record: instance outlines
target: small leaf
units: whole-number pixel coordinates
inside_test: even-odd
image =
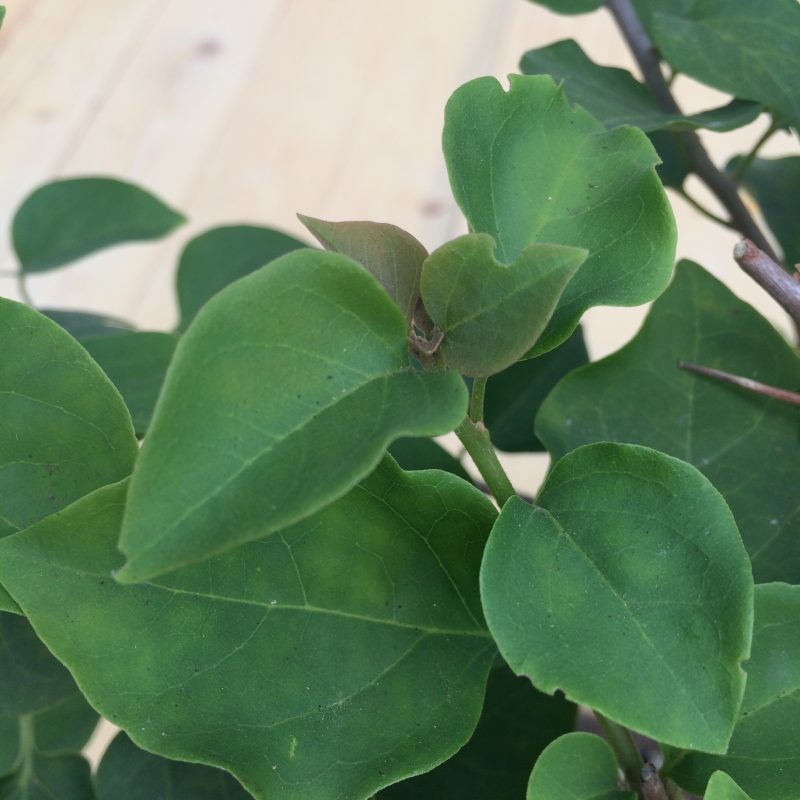
[[[705,800],[752,800],[725,772],[717,771],[712,776],[708,784],[705,795]]]
[[[536,358],[520,362],[495,375],[488,381],[485,394],[485,423],[489,430],[494,447],[509,452],[541,451],[545,449],[533,430],[536,413],[547,395],[558,381],[572,370],[587,363],[588,356],[580,326],[561,347]]]
[[[461,800],[465,798],[493,798],[497,800],[512,800],[523,797],[532,766],[539,754],[552,740],[574,729],[577,708],[560,696],[551,697],[536,691],[526,678],[518,678],[503,664],[491,671],[481,719],[471,739],[457,754],[433,771],[392,786],[380,794],[380,800]]]
[[[74,755],[45,756],[34,752],[26,763],[17,771],[0,780],[0,800],[95,800],[89,764],[82,756]]]
[[[790,389],[800,388],[800,359],[766,320],[695,263],[680,262],[672,285],[653,307],[642,329],[628,345],[609,357],[575,371],[558,384],[542,406],[536,421],[536,432],[555,458],[587,443],[601,441],[631,442],[652,447],[691,463],[705,474],[730,504],[752,561],[756,581],[800,581],[800,504],[795,490],[800,482],[800,452],[797,439],[797,412],[791,406],[717,381],[696,377],[677,368],[678,361],[694,362]]]
[[[580,448],[558,461],[546,481],[535,508],[514,497],[504,506],[488,542],[481,573],[481,591],[487,622],[502,655],[517,674],[527,675],[538,689],[550,693],[559,688],[573,701],[590,706],[623,725],[673,745],[724,753],[738,714],[745,682],[740,663],[748,656],[752,618],[752,580],[749,563],[730,511],[712,485],[690,465],[649,449],[629,445],[599,444]]]
[[[265,227],[249,225],[231,225],[213,228],[195,237],[186,245],[180,257],[176,279],[177,293],[181,316],[179,328],[185,330],[202,306],[212,297],[231,283],[251,273],[282,255],[306,246],[303,242],[279,231]]]
[[[24,273],[44,271],[70,263],[105,248],[127,242],[162,238],[185,222],[185,218],[148,192],[132,184],[109,178],[88,177],[57,180],[40,187],[27,197],[16,213],[12,225],[13,244]]]
[[[412,319],[419,295],[420,276],[424,262],[428,255],[424,246],[408,233],[400,228],[390,224],[370,222],[328,222],[298,214],[300,220],[327,250],[346,255],[361,264],[375,276],[409,321]]]
[[[473,231],[487,233],[496,241],[496,259],[507,264],[516,260],[526,247],[534,243],[562,244],[586,249],[590,254],[564,292],[556,311],[531,356],[557,347],[574,330],[583,312],[593,305],[635,305],[654,299],[666,287],[673,265],[676,237],[673,215],[654,167],[659,159],[643,132],[625,127],[608,131],[584,109],[572,107],[562,90],[548,76],[510,76],[511,88],[506,93],[494,78],[481,78],[468,83],[454,93],[446,108],[443,143],[452,189]]]
[[[21,534],[0,541],[0,578],[10,589],[50,649],[70,668],[92,704],[146,749],[171,758],[196,761],[230,770],[258,800],[336,800],[367,797],[389,784],[432,768],[454,754],[469,738],[478,722],[486,679],[497,652],[482,620],[477,575],[485,539],[497,512],[478,490],[443,472],[403,473],[389,458],[357,488],[302,523],[154,583],[127,586],[108,579],[121,560],[116,548],[126,484],[104,488]]]
[[[102,368],[120,392],[130,412],[136,434],[143,437],[148,428],[155,404],[178,341],[177,335],[158,332],[133,332],[126,334],[92,338],[85,341],[83,346]]]
[[[755,613],[751,660],[746,664],[747,684],[740,715],[726,755],[716,756],[698,752],[668,753],[665,768],[670,776],[689,791],[702,793],[709,777],[716,770],[723,770],[754,800],[796,800],[800,783],[800,587],[777,583],[757,586],[755,592]]]
[[[162,800],[248,800],[251,796],[228,774],[220,770],[198,764],[170,761],[138,748],[124,733],[119,733],[113,740],[98,767],[96,782],[98,800]]]
[[[789,268],[800,262],[800,227],[797,222],[800,217],[800,156],[792,156],[778,159],[754,159],[741,179],[741,183],[757,202],[764,217],[779,243]],[[728,171],[735,171],[741,162],[741,157],[735,157],[727,166]]]
[[[403,437],[395,440],[387,450],[404,470],[420,470],[437,469],[445,471],[457,476],[469,482],[471,478],[458,460],[434,441],[428,438]]]
[[[532,0],[533,2],[546,7],[558,13],[569,15],[581,14],[593,11],[603,5],[603,0]]]
[[[735,96],[756,101],[782,112],[795,127],[800,127],[800,86],[796,78],[800,69],[800,6],[796,0],[771,0],[767,3],[754,3],[750,0],[697,0],[681,13],[676,13],[667,3],[661,2],[655,7],[662,10],[653,15],[654,38],[661,52],[673,69]]]
[[[438,351],[445,365],[467,375],[486,376],[503,370],[525,355],[532,348],[547,325],[565,288],[587,257],[586,250],[556,245],[533,244],[527,247],[508,265],[500,263],[494,257],[495,242],[487,234],[467,234],[440,247],[426,260],[421,281],[421,291],[426,312],[445,337]]]
[[[87,312],[70,311],[58,309],[38,309],[40,313],[51,319],[73,336],[80,343],[96,337],[103,337],[117,335],[123,335],[133,330],[133,326],[123,320]]]
[[[625,69],[606,67],[593,63],[574,40],[564,40],[545,47],[529,51],[522,57],[521,68],[526,75],[547,74],[558,82],[563,82],[569,100],[583,107],[609,128],[625,125],[632,125],[648,132],[665,129],[674,130],[688,130],[703,128],[719,132],[730,131],[753,122],[763,110],[758,103],[735,99],[725,106],[692,115],[664,112],[650,90]]]
[[[568,797],[572,800],[636,800],[632,792],[618,790],[618,771],[613,752],[607,743],[599,737],[588,733],[568,733],[550,744],[539,757],[531,774],[527,794],[527,800],[563,800]]]
[[[284,256],[225,289],[209,302],[180,341],[134,473],[120,544],[129,561],[117,577],[128,582],[141,581],[256,539],[311,514],[341,496],[376,466],[389,442],[401,435],[435,436],[452,430],[464,417],[467,391],[457,373],[415,373],[409,367],[405,320],[374,278],[361,266],[342,256],[306,249]]]

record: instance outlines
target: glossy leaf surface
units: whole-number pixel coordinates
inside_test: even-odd
[[[515,261],[527,246],[536,242],[569,245],[589,250],[588,258],[568,286],[549,325],[537,344],[534,355],[556,347],[574,330],[583,312],[593,305],[635,305],[654,299],[666,287],[673,265],[676,237],[673,215],[654,167],[659,159],[644,133],[627,127],[608,131],[584,109],[572,107],[564,92],[548,76],[510,76],[511,88],[506,93],[494,78],[478,78],[459,88],[447,103],[443,143],[452,190],[473,231],[487,233],[496,241],[496,259],[507,264]]]
[[[488,671],[497,651],[482,621],[477,575],[485,539],[497,512],[480,492],[459,479],[437,471],[404,474],[389,459],[357,488],[308,520],[206,563],[182,570],[157,583],[128,586],[115,583],[109,575],[121,563],[116,544],[125,491],[124,484],[100,490],[60,515],[0,543],[0,574],[53,652],[69,666],[88,699],[143,747],[169,757],[196,760],[228,769],[260,800],[333,800],[368,797],[388,784],[432,767],[449,757],[468,740],[478,720]]]
[[[668,754],[667,770],[680,785],[694,792],[702,792],[709,777],[716,770],[723,770],[754,800],[796,800],[800,783],[800,587],[777,583],[757,586],[755,593],[755,613],[751,659],[745,666],[748,677],[741,715],[734,730],[727,756],[714,756],[696,752]]]
[[[27,197],[16,213],[12,225],[13,244],[23,270],[27,272],[39,272],[62,266],[110,246],[136,241],[158,239],[168,234],[185,221],[183,216],[140,187],[111,178],[88,177],[57,180],[40,187]]]
[[[488,381],[485,394],[484,421],[490,432],[492,443],[499,449],[510,452],[542,451],[544,447],[534,432],[534,420],[539,407],[557,382],[572,370],[587,363],[588,356],[580,326],[560,347],[534,359],[522,361],[495,375]]]
[[[420,277],[424,261],[429,256],[425,247],[410,234],[398,227],[390,224],[363,221],[343,222],[330,222],[299,215],[301,221],[326,249],[349,257],[361,264],[375,276],[409,321],[412,319],[419,296]]]
[[[740,664],[748,656],[752,618],[752,580],[749,563],[730,511],[712,485],[690,465],[649,449],[628,445],[594,444],[570,453],[553,467],[534,507],[515,497],[506,503],[489,539],[481,573],[481,592],[487,621],[502,655],[517,674],[528,675],[538,689],[550,693],[561,688],[569,699],[589,706],[623,725],[674,745],[723,753],[739,711],[745,680]]]
[[[83,345],[116,386],[129,410],[136,434],[142,436],[148,428],[156,401],[178,341],[177,335],[158,332],[132,332],[128,334],[92,338],[85,341]]]
[[[800,453],[797,436],[797,411],[789,405],[677,369],[677,361],[686,360],[790,389],[800,388],[800,360],[768,322],[705,271],[691,262],[680,262],[673,285],[654,305],[642,329],[628,345],[609,357],[573,372],[556,387],[541,408],[536,424],[537,434],[556,458],[577,447],[593,441],[632,442],[652,447],[694,464],[712,481],[731,507],[752,560],[756,581],[800,580],[800,500],[795,489],[800,481]]]
[[[111,743],[98,768],[96,783],[98,800],[202,800],[248,800],[251,796],[227,772],[202,765],[168,760],[138,748],[124,733],[119,733]]]
[[[704,800],[752,800],[725,772],[717,771],[712,776],[709,782],[704,796]]]
[[[434,770],[391,787],[380,794],[380,800],[460,800],[464,798],[492,798],[496,800],[518,800],[523,797],[532,767],[538,755],[551,741],[574,728],[577,708],[562,697],[545,695],[533,689],[528,679],[516,677],[507,666],[501,665],[491,671],[480,722],[470,741],[452,758]]]
[[[618,790],[617,765],[612,750],[604,740],[597,736],[586,733],[570,733],[561,737],[547,747],[538,759],[531,775],[527,793],[527,800],[563,800],[568,797],[572,800],[634,800],[635,796],[632,792]]]
[[[457,373],[416,373],[409,367],[405,319],[377,282],[364,268],[343,256],[312,250],[304,250],[286,255],[224,290],[209,302],[180,340],[134,474],[120,544],[129,561],[119,577],[130,582],[143,580],[256,539],[307,516],[346,492],[377,465],[386,446],[400,435],[434,436],[452,430],[465,415],[466,389]]]
[[[181,318],[179,328],[185,329],[200,309],[209,299],[231,283],[247,275],[288,252],[305,247],[304,243],[291,236],[267,227],[248,225],[231,225],[213,228],[193,238],[186,246],[180,256],[176,280],[176,286]]]
[[[537,244],[526,247],[514,261],[508,265],[500,263],[494,257],[495,242],[487,234],[467,234],[444,245],[432,253],[425,263],[421,284],[422,297],[427,314],[445,336],[437,353],[446,366],[471,376],[487,376],[503,370],[524,356],[534,345],[548,324],[566,287],[587,257],[586,251],[571,247]]]
[[[665,2],[658,5],[661,10],[653,15],[653,26],[656,43],[673,69],[735,96],[760,102],[782,112],[796,128],[800,125],[800,86],[796,78],[800,70],[800,6],[796,0],[771,0],[767,3],[754,3],[750,0],[696,0],[682,13],[676,13]]]
[[[628,70],[603,66],[593,63],[574,40],[564,40],[545,47],[529,51],[522,57],[521,68],[526,75],[547,74],[558,82],[563,82],[569,100],[582,106],[607,127],[612,128],[622,125],[632,125],[648,132],[664,129],[677,130],[688,130],[703,128],[719,132],[729,131],[753,122],[762,110],[758,103],[736,100],[722,107],[691,115],[665,113],[649,89],[633,77]]]

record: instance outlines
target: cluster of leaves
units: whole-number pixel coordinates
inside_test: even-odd
[[[794,0],[772,0],[767,10],[744,0],[635,0],[636,11],[672,67],[733,95],[728,106],[689,116],[665,111],[630,73],[593,64],[573,41],[527,53],[508,90],[487,77],[457,89],[447,106],[443,142],[451,186],[472,231],[430,253],[409,234],[389,224],[301,219],[323,250],[266,227],[239,225],[212,229],[188,241],[177,268],[178,327],[171,333],[139,331],[119,319],[0,301],[0,798],[115,799],[146,797],[282,800],[445,798],[626,798],[703,793],[708,800],[797,800],[800,796],[800,510],[794,491],[800,474],[796,413],[776,400],[681,372],[675,363],[682,358],[786,387],[800,385],[800,359],[769,323],[694,262],[681,262],[672,278],[677,233],[663,183],[680,188],[689,170],[679,138],[692,129],[731,130],[769,112],[775,129],[800,122],[800,100],[791,59],[800,54],[800,8]],[[113,245],[167,236],[184,217],[137,186],[106,178],[70,178],[38,188],[19,208],[11,231],[22,280]],[[759,203],[788,261],[798,256],[799,156],[768,162],[753,153],[734,159],[731,169]],[[589,364],[578,321],[591,306],[654,301],[644,327],[626,348]],[[513,495],[493,450],[549,451],[555,463],[533,504]],[[657,740],[665,758],[654,788],[625,761],[626,728]],[[483,474],[496,506],[431,438],[455,429]],[[122,728],[93,776],[80,753],[101,715]],[[577,703],[594,710],[608,738],[575,731]],[[601,0],[549,0],[543,4],[567,14],[593,10]]]

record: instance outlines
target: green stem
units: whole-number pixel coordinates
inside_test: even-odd
[[[731,222],[715,214],[709,210],[682,188],[679,193],[694,209],[707,218],[724,227],[734,230],[738,230]]]
[[[486,385],[488,379],[484,377],[476,377],[473,381],[470,400],[469,417],[473,422],[483,422],[484,416],[484,401]]]
[[[779,126],[773,118],[770,125],[764,133],[758,140],[750,151],[741,161],[733,172],[733,178],[739,182],[747,171],[763,146],[779,129]]]
[[[613,751],[622,770],[629,788],[641,796],[643,760],[630,732],[628,729],[608,719],[596,711],[594,711],[595,716],[603,731]]]
[[[34,302],[27,288],[25,280],[25,273],[21,272],[16,273],[18,289],[23,301],[30,306],[34,308]]]
[[[32,714],[28,714],[19,718],[19,725],[20,745],[18,761],[19,771],[19,785],[26,786],[33,776],[34,767],[35,739],[34,718]]]
[[[506,501],[516,493],[510,481],[498,459],[491,442],[489,434],[482,422],[474,422],[468,417],[456,428],[455,432],[464,446],[501,509]]]

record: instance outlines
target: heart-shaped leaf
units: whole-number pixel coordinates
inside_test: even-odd
[[[494,78],[482,78],[469,82],[454,93],[446,108],[443,142],[452,190],[473,231],[487,233],[495,240],[497,260],[508,264],[516,260],[525,248],[536,241],[585,248],[590,254],[564,292],[555,314],[532,354],[539,354],[555,347],[573,331],[584,311],[593,305],[635,305],[654,299],[665,288],[672,270],[676,239],[675,225],[669,203],[654,169],[659,160],[647,137],[639,130],[623,127],[608,131],[584,109],[572,107],[563,91],[547,76],[511,76],[507,93]]]
[[[520,67],[525,74],[548,74],[559,83],[563,81],[569,100],[583,107],[609,128],[621,125],[632,125],[648,132],[662,129],[687,130],[702,128],[720,132],[733,130],[753,122],[763,110],[758,103],[736,99],[722,107],[691,115],[664,112],[652,93],[627,70],[601,66],[591,61],[578,44],[572,40],[566,40],[524,53]]]
[[[751,660],[746,664],[747,686],[739,718],[726,755],[715,756],[697,752],[667,753],[666,770],[680,785],[693,792],[702,793],[711,774],[716,770],[724,770],[755,800],[796,800],[800,783],[800,587],[777,583],[757,586],[755,592],[755,612]]]
[[[586,258],[586,251],[572,247],[538,244],[528,246],[508,265],[500,263],[494,257],[495,242],[487,234],[468,234],[439,247],[425,262],[421,283],[422,298],[427,314],[445,336],[438,351],[445,365],[468,375],[485,376],[501,371],[525,355],[534,345],[550,320],[565,288]]]
[[[410,322],[413,316],[419,296],[420,277],[424,262],[428,255],[427,249],[410,234],[398,227],[390,224],[363,221],[343,222],[329,222],[298,214],[301,221],[326,249],[349,257],[361,264],[374,275]]]
[[[126,485],[106,487],[22,533],[0,541],[0,574],[48,647],[69,667],[87,697],[107,718],[123,727],[138,745],[165,756],[219,766],[231,771],[258,800],[336,800],[368,797],[389,784],[433,767],[455,753],[469,738],[479,718],[486,679],[497,650],[482,621],[477,575],[485,539],[497,513],[482,493],[456,477],[437,471],[404,473],[388,458],[376,471],[344,497],[303,522],[206,563],[181,570],[156,583],[123,586],[109,577],[121,562],[116,546]]]
[[[568,797],[572,800],[636,800],[632,792],[618,790],[618,769],[612,750],[603,739],[589,733],[568,733],[550,744],[539,757],[531,774],[527,794],[527,800],[563,800]]]
[[[179,343],[133,477],[120,546],[129,559],[119,578],[129,582],[144,580],[261,537],[310,514],[343,494],[376,466],[389,442],[401,435],[435,436],[451,430],[464,418],[467,391],[456,373],[416,373],[409,367],[405,319],[377,282],[363,267],[340,255],[304,249],[279,258],[255,273],[234,283],[209,301]]]
[[[231,283],[251,273],[284,254],[306,246],[303,242],[279,231],[266,227],[250,225],[230,225],[213,228],[193,238],[186,246],[180,256],[176,278],[176,288],[181,317],[179,328],[185,330],[200,309],[209,299]]]
[[[28,273],[44,271],[70,263],[105,248],[127,242],[157,239],[165,236],[185,222],[185,218],[148,192],[135,185],[111,178],[85,177],[57,180],[40,187],[27,197],[16,213],[12,225],[13,244],[23,270]]]
[[[752,800],[725,772],[717,771],[712,776],[708,784],[704,798],[707,800]]]
[[[542,406],[536,421],[537,434],[555,458],[586,443],[602,441],[630,442],[652,447],[684,460],[701,470],[723,495],[733,511],[749,553],[757,581],[783,580],[800,582],[800,501],[795,490],[800,480],[800,451],[797,440],[797,413],[790,405],[678,370],[678,361],[694,362],[790,389],[800,388],[800,359],[766,320],[695,263],[680,262],[672,285],[653,307],[642,329],[628,345],[609,357],[575,371],[558,384]]]
[[[487,545],[481,573],[481,591],[486,618],[501,653],[514,671],[528,676],[541,691],[563,690],[569,699],[587,705],[622,724],[674,745],[724,753],[739,711],[745,680],[740,664],[749,655],[753,587],[749,562],[729,509],[711,484],[690,465],[655,451],[630,445],[596,444],[571,452],[555,465],[538,497],[539,508],[512,497],[504,506]]]

